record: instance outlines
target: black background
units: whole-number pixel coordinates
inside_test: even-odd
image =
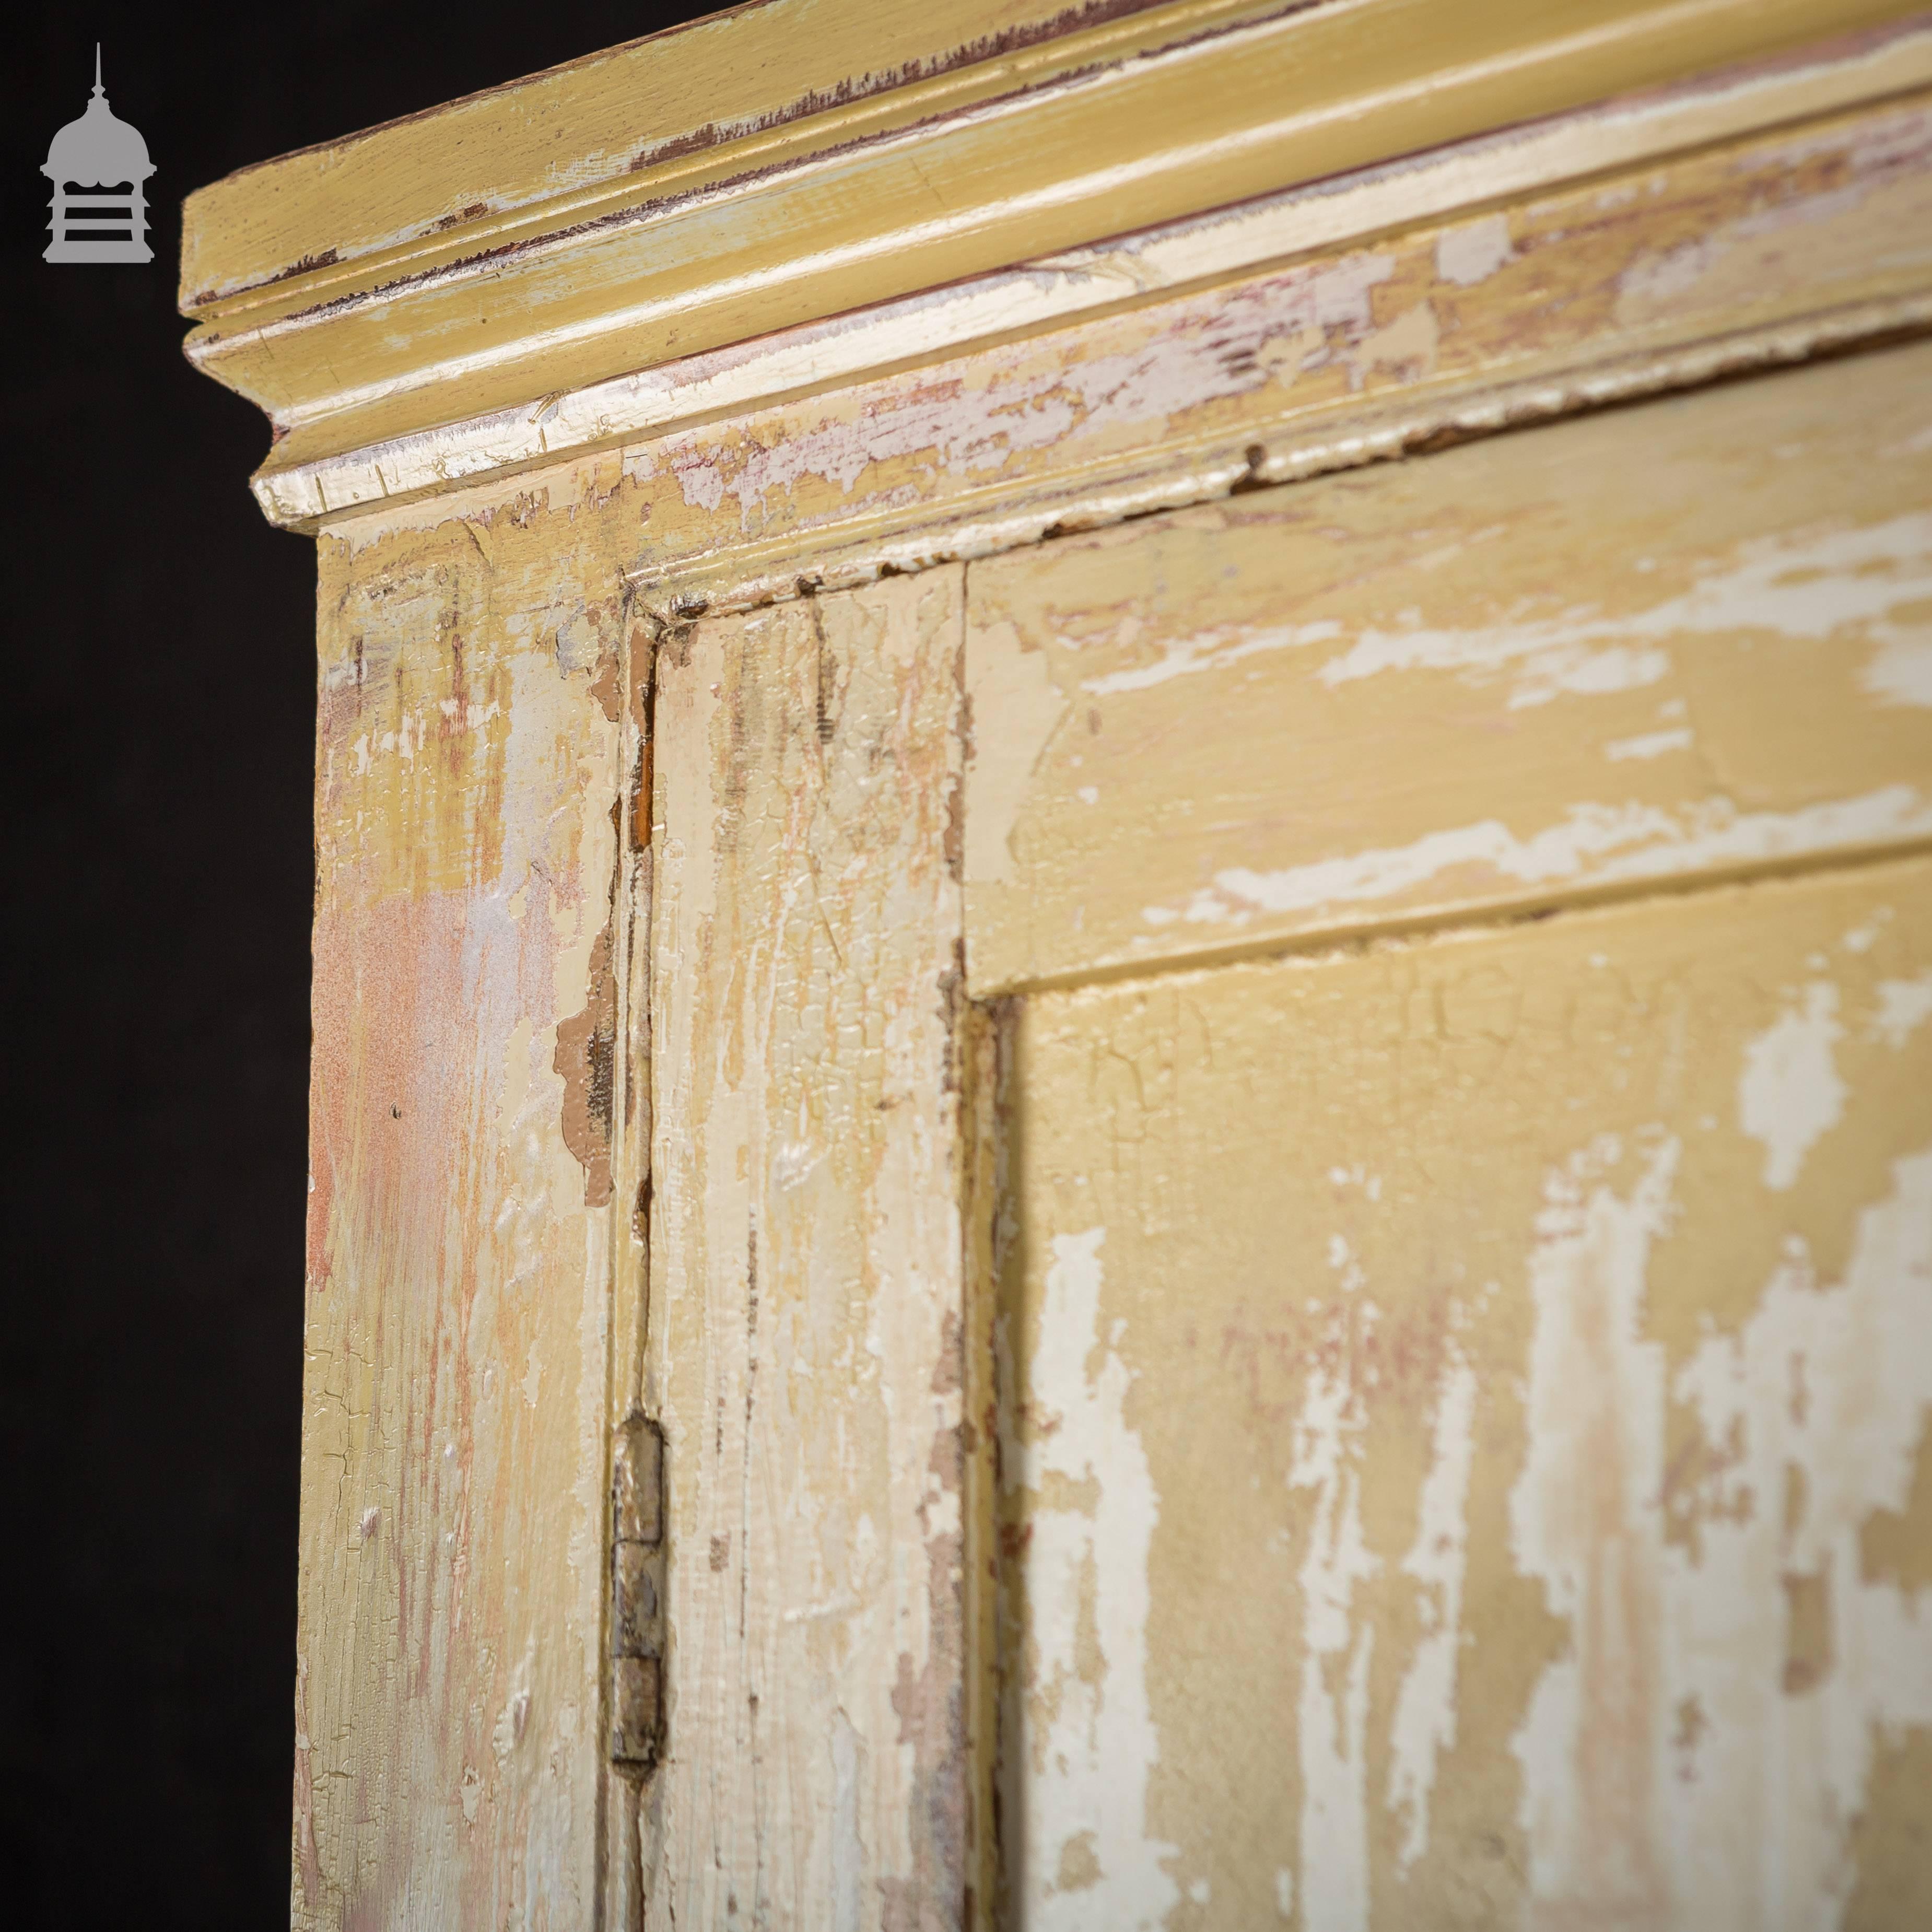
[[[712,10],[703,4],[256,3],[243,7],[26,7],[5,32],[4,536],[5,973],[4,1331],[1,1331],[0,1918],[19,1928],[268,1928],[287,1922],[312,842],[314,547],[263,522],[245,486],[268,440],[258,412],[188,368],[175,304],[181,197],[235,168],[447,100]],[[86,106],[98,38],[110,106],[148,141],[152,266],[48,265],[46,143]]]

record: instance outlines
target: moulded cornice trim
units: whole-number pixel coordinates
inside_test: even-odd
[[[926,78],[790,125],[789,156],[734,173],[730,141],[701,152],[706,178],[671,194],[646,180],[622,209],[547,229],[544,205],[520,214],[524,237],[383,280],[382,258],[321,268],[214,306],[186,346],[200,367],[264,406],[277,434],[256,491],[273,520],[310,526],[327,517],[1042,326],[1386,226],[1924,82],[1932,15],[1886,0],[1493,0],[1450,10],[1435,0],[1360,0],[1268,9],[1227,0],[1172,0],[980,65],[1033,76],[1015,89],[854,138],[849,117],[970,79],[975,68]],[[712,24],[740,32],[748,55],[783,0]],[[415,137],[475,108],[476,100],[412,123]],[[280,162],[222,184],[272,183]],[[1596,115],[1574,110],[1636,94]],[[205,236],[187,254],[214,260]]]

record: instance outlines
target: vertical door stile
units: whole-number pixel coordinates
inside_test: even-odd
[[[959,1082],[963,987],[956,826],[960,770],[962,572],[956,566],[670,630],[658,651],[652,974],[652,1304],[645,1374],[664,1425],[669,1498],[670,1690],[646,1924],[786,1923],[956,1923],[968,1884],[968,1725],[964,1696],[965,1154]]]

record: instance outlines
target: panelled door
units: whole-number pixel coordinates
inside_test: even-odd
[[[968,567],[964,621],[969,688],[1038,681],[1038,753],[1016,794],[997,778],[1005,848],[966,889],[969,958],[1028,976],[999,1018],[1004,1174],[998,1280],[1002,1848],[1012,1922],[1029,1927],[1907,1926],[1928,1910],[1932,1624],[1924,1528],[1932,1498],[1932,880],[1922,791],[1932,759],[1932,353],[1918,347],[1648,405],[1066,541]]]
[[[668,1432],[674,1687],[643,1888],[650,1923],[929,1923],[954,1885],[1017,1928],[1912,1924],[1932,1882],[1922,1820],[1932,1774],[1932,347],[1910,344],[1594,412],[667,629],[656,654],[652,1399]]]

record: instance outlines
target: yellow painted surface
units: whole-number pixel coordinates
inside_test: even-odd
[[[286,432],[259,486],[272,515],[322,529],[315,1032],[292,1910],[301,1927],[940,1927],[1916,1925],[1932,1880],[1932,43],[1898,5],[1736,0],[1033,7],[776,0],[216,184],[190,205],[186,268],[202,365],[266,403]],[[666,1443],[666,1726],[655,1768],[609,1766],[612,1432],[641,1414]]]
[[[768,451],[774,435],[821,446],[842,421],[869,426],[887,460],[907,454],[906,433],[948,400],[936,424],[978,460],[940,470],[944,496],[1000,502],[1003,471],[1043,484],[1041,445],[1062,440],[1061,470],[1076,475],[1112,450],[1171,466],[1198,406],[1241,397],[1309,432],[1372,399],[1430,400],[1472,383],[1570,378],[1606,359],[1706,347],[1728,367],[1794,353],[1793,324],[1842,338],[1900,319],[1859,320],[1858,306],[1925,296],[1923,138],[1872,98],[1911,94],[1932,79],[1932,25],[1852,38],[1779,61],[1474,140],[843,315],[499,409],[330,454],[291,430],[254,482],[271,518],[296,524],[704,421],[727,469],[746,442]],[[1126,356],[1142,361],[1170,337],[1192,345],[1161,386],[1081,380]],[[1040,347],[965,359],[974,344],[1059,329]],[[980,392],[1010,448],[961,429]],[[860,525],[875,494],[862,465],[839,510]],[[830,412],[772,410],[776,398],[843,390]],[[1028,422],[1019,411],[1044,382],[1060,408]],[[1150,314],[1073,332],[1068,325],[1166,302]],[[1496,204],[1508,202],[1510,254],[1498,257]],[[1646,256],[1676,248],[1669,275],[1646,272]],[[1262,279],[1255,272],[1288,255],[1298,270]],[[1485,209],[1462,247],[1458,214]],[[1834,127],[1826,118],[1850,106],[1867,111]],[[1619,299],[1626,274],[1640,286],[1640,302]],[[1125,432],[1156,404],[1166,418]],[[760,547],[780,535],[766,515]]]
[[[658,652],[652,1035],[655,1137],[647,1406],[664,1426],[669,1474],[672,1654],[668,1755],[652,1790],[644,1860],[645,1925],[938,1926],[958,1924],[971,1858],[964,1683],[963,1150],[958,1048],[959,894],[952,846],[958,807],[959,573],[956,568],[671,633]]]
[[[1896,844],[1932,836],[1932,350],[1919,345],[1593,417],[1013,552],[971,568],[966,668],[977,732],[968,772],[965,865],[969,982],[974,993],[1328,932],[1358,930]]]
[[[1012,1924],[1028,1927],[1355,1927],[1906,1928],[1920,1924],[1932,1873],[1924,1830],[1932,1748],[1932,862],[1921,856],[1833,875],[1717,890],[1475,932],[1031,997],[1010,1010],[1004,1117],[1011,1202],[1000,1315],[1006,1566],[1004,1845]]]
[[[545,231],[784,160],[1052,77],[1099,52],[1119,55],[1272,10],[1280,0],[1129,0],[1125,6],[1094,0],[928,0],[923,5],[835,0],[756,0],[368,130],[243,169],[189,196],[179,287],[184,313],[226,312],[272,302],[293,282],[303,290],[297,302],[465,257],[515,234]]]
[[[794,594],[801,578],[842,584],[946,556],[982,555],[1031,541],[1048,528],[1092,526],[1169,504],[1225,495],[1237,483],[1360,464],[1435,439],[1564,412],[1589,402],[1687,385],[1868,338],[1932,314],[1932,122],[1922,95],[1442,222],[1368,245],[1329,248],[1297,265],[794,404],[749,410],[628,446],[630,578],[645,608],[668,614],[687,599],[731,607]],[[390,513],[428,527],[460,506],[512,501],[530,483],[512,476]],[[381,499],[393,480],[381,454],[328,485]],[[485,442],[432,455],[488,471],[521,446]],[[293,490],[272,512],[301,520],[320,502]],[[1190,248],[1210,256],[1220,237],[1204,230]]]
[[[298,1927],[589,1924],[598,1886],[605,1464],[614,1235],[610,1142],[628,1086],[612,1050],[617,1015],[612,906],[620,861],[613,826],[625,785],[618,700],[630,639],[594,518],[528,502],[516,513],[322,548],[320,592],[315,987],[292,1900]]]
[[[779,165],[760,151],[734,174],[724,154],[698,158],[715,183],[627,186],[622,205],[593,215],[573,201],[549,224],[516,220],[452,238],[449,261],[409,260],[343,280],[338,262],[306,266],[238,308],[219,304],[188,340],[190,358],[268,410],[281,434],[270,470],[434,430],[487,411],[542,407],[560,393],[1226,205],[1754,58],[1780,56],[1809,40],[1894,24],[1914,10],[1900,0],[1551,0],[1533,10],[1504,0],[1447,10],[1432,0],[1284,7],[1229,25],[1250,9],[1213,0],[1175,0],[1116,24],[1072,72],[918,121],[901,133],[853,141],[842,117]],[[347,149],[350,176],[386,140],[430,141],[421,185],[403,166],[360,182],[385,207],[440,204],[451,152],[482,130],[466,121],[499,114],[520,129],[522,94],[458,105],[436,149],[436,116]],[[191,228],[228,238],[254,262],[250,214],[292,208],[316,163],[310,156],[248,176]],[[338,223],[361,235],[374,220],[345,178],[330,192]],[[1183,32],[1196,15],[1224,22],[1215,32]],[[594,94],[617,70],[584,70]],[[756,11],[724,24],[757,32]],[[530,129],[506,143],[527,158]]]

